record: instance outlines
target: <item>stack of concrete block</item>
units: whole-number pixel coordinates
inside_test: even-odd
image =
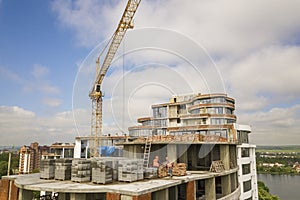
[[[112,166],[113,176],[113,180],[116,180],[117,182],[118,178],[118,172],[119,162],[122,160],[126,160],[129,158],[121,157],[102,157],[101,159],[109,161],[112,161]]]
[[[52,179],[54,178],[55,170],[55,164],[54,166],[55,160],[53,159],[42,159],[40,163],[40,178],[43,179]]]
[[[144,178],[150,179],[153,178],[157,178],[158,174],[158,168],[153,167],[151,168],[145,168],[144,171]]]
[[[98,159],[100,160],[93,160],[92,163],[92,182],[104,184],[111,183],[113,179],[113,171],[112,167],[113,163],[112,161],[103,159]]]
[[[72,163],[72,159],[56,159],[55,164],[55,174],[54,176],[56,180],[70,180],[71,178],[71,171]]]
[[[75,182],[89,182],[91,179],[91,161],[87,159],[73,159],[72,162],[71,176],[71,180]]]
[[[129,159],[125,160],[121,160],[119,161],[118,174],[118,180],[121,181],[131,182],[144,179],[143,178],[143,160],[139,159]]]
[[[143,180],[144,178],[144,173],[143,160],[142,159],[138,159],[136,160],[137,164],[137,180]]]

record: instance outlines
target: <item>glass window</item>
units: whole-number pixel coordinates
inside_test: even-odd
[[[243,175],[250,174],[250,170],[251,172],[250,168],[250,164],[243,164],[242,167],[242,173]]]
[[[250,153],[249,148],[242,148],[241,151],[242,157],[249,157],[250,155]]]
[[[243,192],[247,192],[251,190],[251,180],[243,182],[243,189],[244,187]]]

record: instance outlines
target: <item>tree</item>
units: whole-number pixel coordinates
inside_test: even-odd
[[[276,196],[272,195],[269,193],[269,189],[263,182],[259,181],[258,182],[258,194],[259,200],[278,200],[280,199]]]

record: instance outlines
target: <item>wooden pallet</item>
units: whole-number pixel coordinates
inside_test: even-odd
[[[210,171],[213,172],[215,172],[219,173],[225,171],[225,168],[223,162],[220,160],[216,161],[212,161],[212,163],[210,167]]]

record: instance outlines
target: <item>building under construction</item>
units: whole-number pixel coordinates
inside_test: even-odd
[[[248,135],[251,131],[249,126],[236,124],[235,107],[235,100],[224,94],[213,94],[207,95],[195,94],[189,95],[172,97],[169,103],[153,105],[153,116],[138,119],[140,125],[129,128],[129,135],[123,140],[118,140],[118,145],[123,145],[124,157],[117,157],[111,158],[107,157],[97,158],[57,159],[54,163],[48,160],[48,168],[41,167],[41,174],[34,174],[4,177],[4,182],[10,190],[5,190],[8,196],[20,199],[32,199],[33,191],[40,191],[44,195],[52,195],[52,198],[66,199],[141,199],[145,200],[156,199],[200,199],[212,200],[217,199],[258,199],[257,190],[255,155],[255,146],[249,144]],[[173,165],[172,177],[161,167],[153,168],[153,160],[158,157],[158,162],[162,167],[166,156]],[[80,147],[79,145],[84,143],[84,138],[75,148],[81,152],[86,146]]]

